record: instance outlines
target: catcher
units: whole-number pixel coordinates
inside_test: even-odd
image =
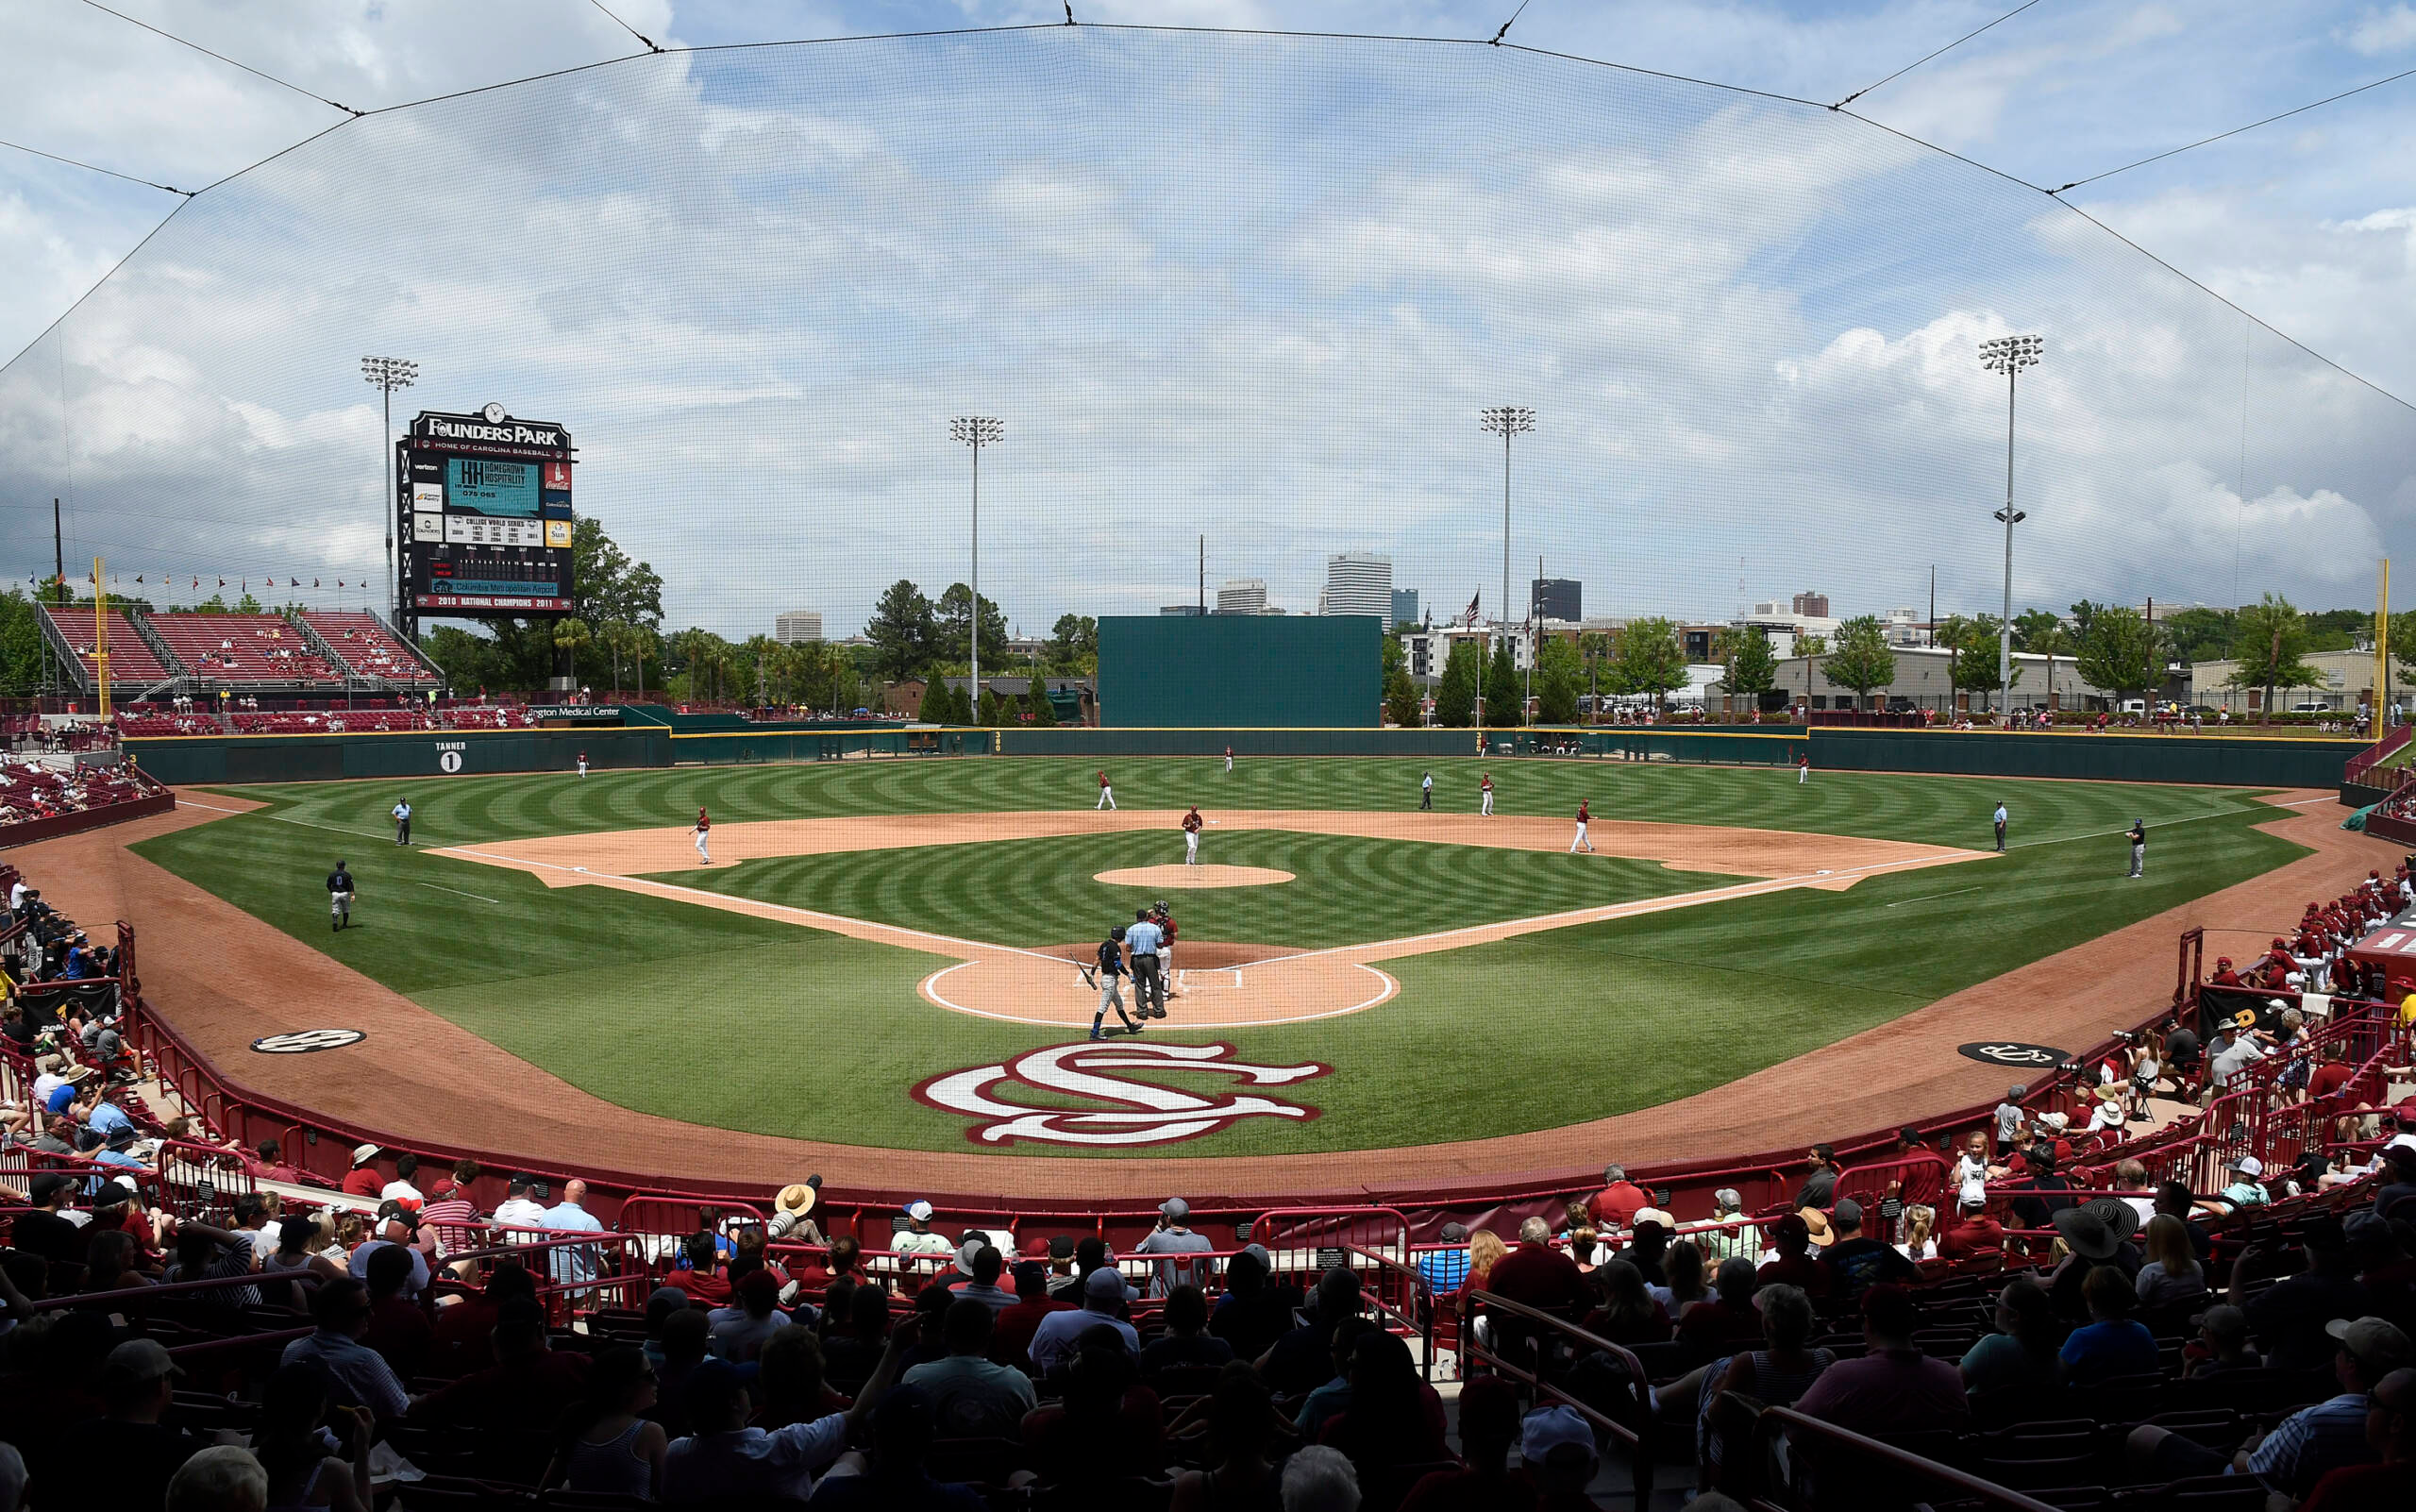
[[[1126,972],[1121,954],[1126,932],[1122,925],[1112,929],[1097,952],[1096,965],[1078,964],[1078,971],[1085,984],[1099,987],[1099,998],[1089,1037],[1093,1041],[1101,1039],[1104,1015],[1113,1006],[1127,1033],[1140,1034],[1144,1028],[1126,1014],[1120,989],[1120,978]]]

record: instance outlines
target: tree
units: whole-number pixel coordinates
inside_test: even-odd
[[[2308,636],[2304,617],[2286,599],[2269,592],[2257,604],[2243,606],[2239,613],[2240,636],[2238,664],[2226,684],[2238,688],[2262,688],[2262,716],[2269,717],[2273,707],[2275,691],[2314,685],[2322,681],[2322,674],[2303,661]]]
[[[1524,724],[1524,692],[1508,639],[1504,637],[1497,643],[1485,675],[1484,689],[1484,723],[1490,728],[1514,728]]]
[[[2106,607],[2084,598],[2071,605],[2069,610],[2076,643],[2086,643],[2092,633],[2096,617]],[[2106,684],[2093,684],[2102,687]]]
[[[1420,698],[1415,683],[1407,671],[1407,656],[1399,635],[1384,635],[1381,640],[1382,718],[1403,729],[1420,725]]]
[[[592,622],[618,620],[651,629],[659,628],[662,613],[660,575],[645,561],[632,563],[593,517],[580,517],[574,525],[572,539],[573,567],[573,597],[576,614]]]
[[[2194,607],[2171,612],[2162,622],[2176,659],[2191,663],[2229,658],[2237,644],[2238,625],[2234,611]],[[2069,652],[2072,641],[2068,638],[2065,649]]]
[[[1032,680],[1025,704],[1032,716],[1030,722],[1036,728],[1054,728],[1058,723],[1053,703],[1049,695],[1045,678],[1036,675]]]
[[[927,684],[921,709],[921,717],[924,721],[936,724],[963,724],[970,722],[969,714],[959,706],[964,695],[957,693],[945,678],[933,678]]]
[[[2156,636],[2142,615],[2125,606],[2091,606],[2093,612],[2088,618],[2088,629],[2076,638],[2074,668],[2085,683],[2114,693],[2118,700],[2154,686],[2161,677]]]
[[[1451,642],[1451,648],[1435,690],[1435,719],[1441,726],[1465,729],[1473,723],[1477,692],[1483,674],[1482,645],[1470,637],[1454,637]]]
[[[585,621],[574,614],[555,620],[552,625],[550,636],[559,657],[558,665],[574,668],[578,652],[593,642],[593,633]]]
[[[1954,660],[1951,681],[1958,691],[1981,693],[1983,708],[1988,707],[1987,695],[2000,690],[1999,662],[2001,620],[1984,613],[1961,624],[1958,654]],[[2014,670],[2011,681],[2019,683],[2019,669]]]
[[[1612,693],[1624,696],[1650,695],[1657,711],[1668,693],[1687,684],[1684,651],[1672,621],[1660,617],[1646,617],[1632,622],[1617,634],[1605,680]]]
[[[1875,616],[1864,615],[1847,619],[1838,626],[1835,645],[1825,664],[1825,675],[1833,684],[1854,689],[1859,703],[1867,708],[1872,690],[1893,683],[1896,673],[1896,659],[1886,642],[1885,634]]]
[[[854,661],[844,656],[832,655],[825,658],[830,680],[830,706],[837,714],[846,715],[864,704],[864,696]]]
[[[876,668],[894,680],[912,678],[931,658],[935,617],[930,600],[912,580],[900,578],[881,594],[865,626],[865,636],[876,653]]]
[[[945,664],[971,658],[970,624],[972,590],[964,583],[953,583],[935,603],[932,655]],[[985,596],[981,599],[980,661],[995,669],[1007,664],[1006,644],[1010,634],[1002,613],[995,602]]]
[[[1059,616],[1052,629],[1052,635],[1048,647],[1049,665],[1060,675],[1080,676],[1095,672],[1098,647],[1098,629],[1095,617],[1068,613]]]
[[[1585,669],[1588,694],[1592,696],[1593,716],[1599,722],[1602,714],[1601,697],[1603,672],[1611,653],[1611,638],[1605,632],[1583,632],[1579,638],[1579,651]]]
[[[995,690],[985,685],[981,692],[976,723],[984,727],[996,727],[1004,722],[1004,705]]]
[[[2045,609],[2031,609],[2016,616],[2014,623],[2015,644],[2020,650],[2047,658],[2046,694],[2052,706],[2055,694],[2055,659],[2059,655],[2069,655],[2072,648],[2072,637],[2059,617]]]
[[[1798,635],[1794,643],[1794,653],[1805,661],[1805,707],[1808,711],[1813,680],[1813,667],[1828,651],[1826,637],[1814,633]]]
[[[1539,724],[1570,724],[1577,719],[1579,696],[1584,671],[1581,653],[1576,644],[1565,638],[1548,638],[1538,646],[1535,680],[1536,718]]]
[[[1761,695],[1773,689],[1777,666],[1767,631],[1759,627],[1723,629],[1716,637],[1714,649],[1722,666],[1722,686],[1729,697],[1749,698],[1757,710]]]
[[[12,587],[0,594],[0,695],[10,697],[30,697],[38,693],[42,676],[42,637],[33,599],[23,590]]]

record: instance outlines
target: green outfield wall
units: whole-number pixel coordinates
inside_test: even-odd
[[[2247,786],[2338,787],[2348,760],[2366,747],[2353,738],[2166,735],[2151,733],[2084,734],[1837,729],[1815,729],[1810,748],[1814,768]]]
[[[1101,723],[1110,728],[1378,728],[1382,699],[1381,620],[1372,615],[1260,616],[1256,615],[1104,616],[1099,620],[1098,694]]]
[[[596,769],[667,766],[674,763],[672,736],[661,728],[629,729],[477,731],[139,737],[125,741],[126,752],[146,773],[173,784],[279,782],[376,778],[422,778],[575,770],[582,749]]]

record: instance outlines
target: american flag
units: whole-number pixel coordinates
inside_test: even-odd
[[[1463,617],[1463,624],[1471,628],[1477,623],[1481,592],[1477,595],[1473,595]]]

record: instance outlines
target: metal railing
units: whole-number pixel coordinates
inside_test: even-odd
[[[1638,1512],[1650,1505],[1654,1482],[1653,1443],[1656,1428],[1652,1406],[1650,1379],[1639,1358],[1625,1347],[1589,1333],[1565,1319],[1486,1290],[1462,1292],[1460,1340],[1467,1358],[1526,1386],[1540,1406],[1547,1400],[1574,1408],[1595,1430],[1598,1437],[1606,1435],[1626,1446],[1630,1463],[1632,1494]],[[1569,1393],[1551,1379],[1547,1335],[1582,1354],[1605,1354],[1624,1368],[1629,1397],[1622,1405],[1623,1420]],[[1517,1330],[1518,1336],[1535,1345],[1532,1361],[1524,1366],[1481,1339],[1474,1325],[1479,1307],[1490,1318],[1514,1318],[1539,1328]]]
[[[1761,1407],[1756,1410],[1751,1453],[1765,1488],[1747,1502],[1759,1512],[1797,1512],[1819,1504],[1819,1499],[1805,1492],[1802,1475],[1804,1455],[1799,1449],[1790,1453],[1787,1473],[1770,1474],[1781,1432],[1793,1440],[1856,1456],[1880,1467],[1888,1475],[1910,1475],[1948,1494],[1925,1499],[1907,1496],[1883,1501],[1881,1504],[1950,1500],[1975,1504],[1988,1512],[2059,1512],[2054,1505],[1911,1452],[1818,1420],[1787,1407]],[[1873,1501],[1860,1492],[1830,1498],[1828,1504],[1861,1506]],[[1783,1482],[1787,1485],[1787,1498],[1781,1502],[1769,1491]],[[1729,1392],[1721,1400],[1754,1410]]]

